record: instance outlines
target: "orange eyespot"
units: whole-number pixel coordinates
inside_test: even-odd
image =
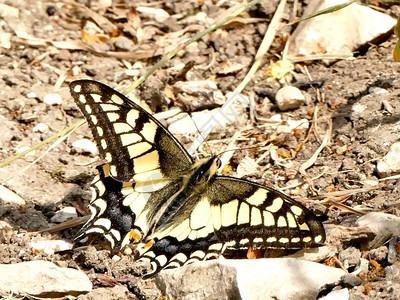
[[[129,240],[132,241],[132,240],[136,243],[138,243],[141,239],[141,234],[137,231],[139,230],[134,229],[129,232]]]

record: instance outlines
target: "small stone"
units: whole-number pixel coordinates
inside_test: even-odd
[[[362,280],[358,277],[354,275],[350,274],[347,274],[342,277],[342,279],[343,285],[348,288],[353,288],[351,287],[357,286],[361,284],[362,284]]]
[[[42,123],[38,123],[33,129],[34,133],[35,132],[45,133],[49,131],[49,126],[46,124]]]
[[[5,187],[1,185],[0,186],[0,199],[3,203],[4,204],[13,204],[21,206],[27,205],[24,199],[12,191]]]
[[[134,42],[130,39],[124,36],[119,36],[115,41],[114,43],[116,50],[129,51],[131,51],[135,46]]]
[[[145,18],[151,19],[157,21],[155,22],[161,23],[167,20],[170,16],[165,10],[161,9],[154,8],[150,7],[136,7],[136,11],[137,11]]]
[[[94,156],[95,155],[98,153],[97,147],[95,143],[88,139],[81,139],[72,143],[72,147],[79,153],[89,153]]]
[[[370,249],[372,250],[368,251],[368,257],[377,261],[381,261],[385,259],[388,253],[388,248],[385,246],[381,246],[381,247],[374,249]]]
[[[214,81],[208,80],[204,80],[200,81],[185,81],[187,82],[180,81],[176,82],[173,87],[173,90],[176,95],[177,99],[192,111],[196,111],[209,108],[214,108],[220,106],[224,104],[226,100],[224,96],[217,86]]]
[[[73,207],[65,207],[55,213],[54,216],[49,220],[54,223],[61,223],[71,219],[77,218],[78,217],[76,209]]]
[[[27,98],[32,99],[36,98],[37,96],[38,95],[34,92],[30,92],[27,94]]]
[[[285,111],[298,108],[299,107],[305,102],[305,97],[299,89],[295,87],[291,86],[287,86],[282,88],[277,92],[277,93],[275,97],[276,103],[278,107],[281,111]]]
[[[344,250],[339,253],[339,261],[340,259],[343,263],[344,261],[345,266],[350,267],[358,265],[361,257],[361,253],[360,250],[354,247],[350,247]]]
[[[393,143],[389,151],[382,159],[378,161],[377,166],[377,172],[379,177],[382,178],[394,175],[400,173],[400,143]]]
[[[400,277],[400,261],[395,261],[391,266],[387,266],[384,270],[385,270],[386,278],[388,280],[394,281],[398,281]]]
[[[43,102],[49,105],[60,105],[62,102],[62,98],[59,94],[53,93],[49,94],[45,94]]]
[[[63,240],[44,240],[42,241],[38,241],[30,242],[29,245],[32,250],[33,251],[37,253],[38,252],[43,252],[49,255],[53,254],[57,252],[65,251],[70,250],[73,248],[73,244]]]
[[[0,295],[24,296],[28,294],[32,296],[50,298],[54,297],[61,298],[68,295],[78,296],[78,295],[92,291],[92,284],[86,274],[81,271],[69,268],[61,268],[50,262],[37,260],[37,261],[22,262],[17,264],[0,264],[0,274],[7,274],[7,276],[0,276]]]

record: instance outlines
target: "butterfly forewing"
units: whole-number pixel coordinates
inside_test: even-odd
[[[71,83],[70,88],[72,96],[88,122],[102,158],[106,159],[110,166],[110,175],[120,181],[131,181],[138,182],[149,181],[159,183],[159,187],[164,186],[160,181],[175,176],[178,172],[187,170],[191,167],[192,159],[177,140],[153,117],[142,108],[123,95],[103,84],[88,80],[79,80]]]

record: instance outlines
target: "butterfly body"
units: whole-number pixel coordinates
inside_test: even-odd
[[[232,177],[216,175],[221,162],[218,157],[214,156],[195,162],[171,133],[146,111],[123,95],[103,84],[88,80],[71,82],[70,88],[75,101],[87,120],[102,157],[108,162],[98,168],[99,173],[92,182],[93,197],[89,206],[92,212],[92,216],[82,229],[79,235],[84,236],[94,232],[103,234],[116,251],[130,244],[136,244],[140,259],[151,262],[152,270],[146,277],[152,276],[164,268],[178,267],[192,262],[216,257],[226,249],[261,248],[280,248],[297,249],[316,246],[324,242],[325,233],[321,222],[304,206],[277,190],[245,180]]]

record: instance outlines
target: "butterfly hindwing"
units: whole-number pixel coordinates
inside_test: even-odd
[[[274,248],[297,249],[317,246],[325,241],[325,233],[321,223],[314,214],[301,204],[284,194],[274,189],[245,180],[226,176],[215,176],[208,186],[207,197],[209,198],[215,233],[220,241],[225,242],[228,248],[237,249],[252,247],[257,248]]]
[[[325,241],[325,234],[321,222],[304,206],[279,191],[241,179],[223,176],[215,176],[209,183],[205,192],[191,202],[196,204],[187,212],[182,211],[174,217],[180,222],[171,222],[170,226],[154,235],[154,246],[148,250],[143,250],[141,254],[141,260],[150,261],[152,269],[148,276],[155,274],[161,269],[182,266],[192,262],[206,260],[217,256],[226,249],[262,248],[289,249],[297,249],[317,246]]]
[[[192,160],[183,147],[162,125],[159,121],[125,96],[105,85],[91,80],[79,80],[71,83],[70,88],[72,96],[88,122],[102,158],[106,159],[110,166],[110,175],[120,181],[132,181],[136,182],[151,181],[157,181],[167,178],[174,178],[177,172],[188,170],[192,164]]]

